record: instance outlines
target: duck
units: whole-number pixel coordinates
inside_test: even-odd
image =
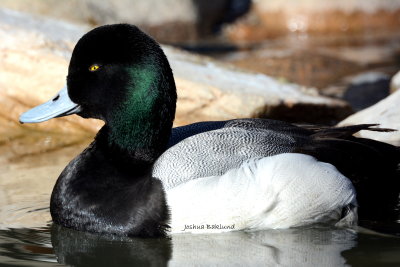
[[[173,74],[166,56],[158,43],[133,24],[111,24],[95,28],[81,37],[73,50],[69,65],[66,86],[47,102],[23,113],[19,119],[21,123],[38,123],[54,118],[76,114],[84,118],[96,118],[105,122],[90,145],[67,165],[57,179],[50,198],[50,211],[53,223],[80,231],[135,237],[159,237],[174,233],[214,233],[242,230],[280,229],[318,224],[353,225],[364,219],[391,218],[398,199],[400,151],[398,147],[373,140],[355,137],[355,133],[361,130],[390,131],[370,125],[356,125],[341,127],[302,126],[269,119],[241,119],[201,122],[173,128],[177,96]]]

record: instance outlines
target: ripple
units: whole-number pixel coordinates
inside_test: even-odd
[[[28,228],[33,229],[40,228],[45,226],[51,221],[51,217],[49,211],[49,205],[48,200],[49,196],[46,195],[42,198],[27,199],[21,202],[17,203],[3,204],[0,209],[0,229],[21,228]]]
[[[20,265],[39,266],[53,266],[57,264],[57,259],[54,253],[51,243],[51,237],[49,228],[33,229],[26,229],[28,228],[16,229],[0,230],[0,261],[5,264],[6,263],[12,265],[16,264]]]

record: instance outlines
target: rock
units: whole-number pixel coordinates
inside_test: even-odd
[[[377,102],[388,95],[388,80],[398,69],[398,64],[396,60],[400,55],[400,48],[399,35],[388,36],[387,38],[376,37],[373,41],[367,41],[359,37],[348,37],[341,35],[333,38],[329,35],[323,36],[314,36],[308,35],[303,38],[299,37],[283,38],[272,41],[267,41],[250,50],[226,53],[218,58],[237,66],[287,80],[294,83],[317,88],[322,95],[342,99],[347,91],[350,93],[345,100],[353,102],[352,106],[355,110],[359,110]],[[359,92],[362,88],[362,94],[357,95],[352,93]],[[360,79],[366,81],[361,84]],[[375,78],[374,82],[368,81]]]
[[[326,123],[350,115],[350,108],[345,102],[321,96],[313,89],[280,81],[263,74],[247,72],[205,57],[197,56],[165,47],[164,49],[170,61],[178,86],[177,124],[184,124],[194,121],[227,119],[249,117],[265,117],[293,121]],[[186,79],[190,76],[190,81],[181,81]]]
[[[393,92],[398,91],[396,90],[400,89],[400,71],[396,73],[392,78],[390,84],[390,91]]]
[[[193,41],[205,36],[209,35],[218,30],[223,23],[230,22],[247,11],[250,5],[250,0],[216,0],[212,1],[194,0],[137,0],[133,1],[129,0],[71,0],[67,1],[49,0],[31,0],[28,5],[26,0],[1,0],[0,6],[34,14],[42,15],[65,20],[76,23],[95,26],[100,25],[124,22],[131,23],[137,25],[153,36],[159,41],[164,42],[186,42]]]
[[[260,46],[255,50],[251,51],[235,52],[228,54],[223,57],[224,61],[234,64],[239,67],[259,72],[276,77],[281,77],[291,82],[306,86],[310,86],[322,89],[337,81],[344,76],[355,72],[362,71],[364,68],[357,64],[346,60],[321,53],[319,49],[311,49],[307,46],[303,47],[300,39],[297,43],[287,42],[280,42],[268,43],[265,47]],[[317,44],[316,48],[321,46]]]
[[[79,117],[61,118],[59,122],[55,121],[46,122],[42,125],[31,124],[21,126],[18,121],[19,115],[31,107],[46,101],[64,85],[69,58],[74,44],[85,30],[81,27],[77,27],[70,24],[47,19],[38,18],[12,11],[0,9],[0,93],[0,143],[6,143],[11,140],[15,140],[13,149],[9,150],[16,154],[25,153],[29,154],[39,152],[34,149],[21,149],[21,142],[32,138],[36,135],[27,135],[27,131],[41,131],[57,133],[68,133],[67,138],[54,138],[44,144],[40,151],[49,150],[61,145],[65,146],[69,144],[75,143],[83,137],[88,137],[88,133],[96,132],[99,128],[99,123],[93,121],[89,122]]]
[[[400,144],[400,115],[399,111],[400,101],[400,91],[396,91],[396,92],[372,106],[359,112],[352,115],[338,124],[341,126],[356,124],[373,124],[378,123],[380,127],[384,128],[388,128],[398,130],[394,132],[385,133],[381,133],[368,131],[362,131],[358,134],[362,137],[369,138],[399,146]]]
[[[94,0],[70,0],[61,2],[56,0],[31,0],[28,5],[25,0],[1,0],[1,7],[8,8],[23,12],[45,16],[68,21],[80,24],[90,24],[95,25],[100,24],[115,23],[118,21],[128,21],[135,24],[154,25],[176,21],[187,22],[193,22],[196,18],[196,12],[192,1],[182,0],[163,0],[165,1],[151,0],[142,1],[118,0],[114,1],[104,0],[100,1]]]
[[[390,77],[384,73],[372,72],[367,72],[355,76],[348,79],[349,81],[349,85],[346,90],[342,98],[347,101],[355,111],[359,111],[368,107],[378,102],[383,99],[389,95],[389,91]]]
[[[71,52],[74,45],[85,31],[83,27],[77,27],[70,24],[47,19],[36,18],[20,13],[8,10],[0,9],[0,34],[1,38],[0,45],[0,90],[2,107],[1,112],[3,118],[9,119],[16,123],[18,122],[18,114],[29,106],[33,106],[47,100],[60,89],[64,85],[67,68]],[[81,131],[85,129],[87,124],[82,120],[78,120],[77,124],[81,125]],[[74,128],[78,127],[65,127],[65,130]],[[50,128],[54,124],[50,122]],[[35,125],[31,126],[25,126],[35,128]]]
[[[85,120],[77,116],[65,117],[39,124],[20,125],[17,118],[24,111],[47,100],[59,90],[63,85],[71,52],[76,41],[86,32],[87,28],[7,10],[0,9],[0,127],[0,142],[6,143],[13,139],[13,149],[6,151],[15,155],[32,154],[55,149],[59,146],[68,146],[91,138],[103,124],[97,120]],[[282,82],[262,74],[252,73],[239,70],[204,57],[195,56],[169,47],[164,47],[175,75],[179,98],[175,126],[203,120],[221,120],[244,117],[271,117],[295,121],[316,122],[328,120],[337,120],[349,114],[349,107],[344,102],[320,96],[312,89]],[[25,149],[23,143],[32,143],[35,138],[44,138],[40,133],[52,134],[52,138],[41,140],[40,145]]]
[[[228,34],[232,40],[245,42],[251,40],[258,41],[292,33],[297,34],[304,34],[305,39],[310,34],[340,34],[347,33],[350,35],[358,34],[365,35],[389,33],[394,31],[398,33],[398,18],[400,15],[400,2],[396,0],[354,0],[350,1],[346,0],[327,1],[313,0],[289,0],[285,1],[277,0],[260,0],[255,1],[251,12],[238,23],[229,27],[227,30]]]

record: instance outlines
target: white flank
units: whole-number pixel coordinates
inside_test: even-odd
[[[342,209],[350,204],[356,205],[356,193],[349,179],[344,176],[331,164],[320,162],[309,155],[290,153],[246,161],[239,168],[230,170],[222,175],[195,179],[173,188],[167,191],[167,199],[171,212],[171,233],[211,233],[241,230],[278,229],[321,223],[336,222],[340,220]]]

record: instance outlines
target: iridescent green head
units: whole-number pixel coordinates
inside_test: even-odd
[[[145,148],[151,146],[164,146],[168,139],[175,113],[176,95],[176,90],[172,73],[168,62],[160,46],[152,39],[134,26],[125,24],[119,24],[99,27],[85,34],[76,45],[71,58],[67,80],[68,95],[72,101],[81,107],[79,115],[83,117],[99,118],[105,121],[109,131],[109,142],[126,149]]]
[[[172,72],[166,57],[160,47],[156,42],[133,25],[123,24],[116,24],[99,27],[85,34],[77,43],[72,54],[67,77],[67,85],[51,100],[20,115],[20,123],[35,123],[45,121],[52,118],[74,114],[87,118],[96,118],[104,120],[106,125],[101,132],[111,147],[116,146],[124,150],[130,151],[144,149],[151,150],[155,148],[160,151],[165,147],[168,141],[175,113],[176,97],[176,90]]]

